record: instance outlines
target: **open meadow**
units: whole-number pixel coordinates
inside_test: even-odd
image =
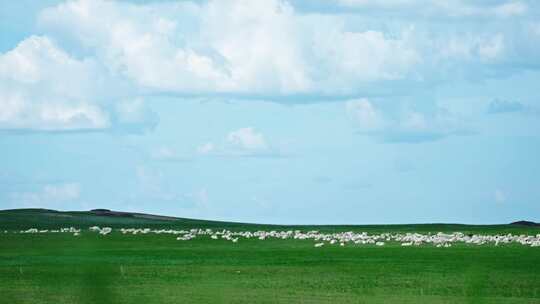
[[[450,247],[438,247],[433,244],[405,246],[394,240],[386,241],[384,245],[347,243],[343,246],[323,241],[324,246],[316,247],[314,239],[240,237],[237,241],[203,235],[184,241],[168,233],[121,233],[121,227],[179,230],[198,229],[216,231],[309,231],[317,230],[329,235],[346,231],[365,232],[369,235],[384,233],[401,234],[420,232],[424,234],[460,231],[466,234],[493,235],[540,235],[540,228],[504,225],[496,226],[433,225],[287,227],[228,223],[125,215],[115,216],[85,212],[66,213],[38,210],[0,211],[0,302],[5,303],[307,303],[540,303],[540,248],[517,243],[476,245],[456,242]],[[95,225],[112,227],[112,232],[103,234],[87,229]],[[67,232],[49,233],[61,227],[80,227],[80,233]],[[23,228],[47,229],[48,233],[19,233]]]

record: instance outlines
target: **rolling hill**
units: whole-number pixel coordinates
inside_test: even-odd
[[[455,231],[477,233],[492,233],[535,234],[540,233],[540,226],[534,222],[524,221],[518,221],[510,224],[486,225],[444,224],[445,223],[422,224],[372,225],[278,225],[229,222],[185,218],[129,212],[113,211],[106,209],[96,209],[88,211],[61,211],[46,209],[13,209],[9,210],[0,210],[0,230],[13,230],[33,228],[44,229],[67,227],[87,228],[93,226],[106,226],[114,228],[125,227],[138,227],[183,228],[205,228],[238,230],[243,229],[253,230],[262,229],[291,229],[333,231],[364,231],[376,233],[385,232],[451,232]]]

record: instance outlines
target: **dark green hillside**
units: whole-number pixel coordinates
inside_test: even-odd
[[[0,210],[0,230],[16,230],[32,228],[45,229],[68,227],[86,228],[92,226],[106,226],[114,228],[125,227],[139,228],[143,227],[156,228],[207,228],[241,230],[272,229],[276,230],[281,229],[315,230],[332,232],[333,231],[364,231],[372,233],[393,232],[416,232],[420,233],[439,232],[490,233],[535,234],[540,233],[540,227],[532,225],[518,223],[514,225],[473,225],[451,224],[420,224],[378,225],[274,225],[239,223],[182,218],[135,213],[110,211],[105,209],[89,211],[59,211],[44,209],[15,209],[13,210]]]
[[[212,221],[168,217],[134,213],[120,212],[86,211],[60,211],[44,209],[15,209],[13,210],[4,210],[0,211],[0,229],[8,230],[15,229],[24,229],[31,228],[46,229],[66,227],[70,226],[84,228],[95,226],[106,226],[115,228],[120,227],[158,227],[162,228],[185,227],[233,227],[241,224]]]

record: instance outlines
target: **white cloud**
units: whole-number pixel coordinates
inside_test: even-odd
[[[257,133],[252,127],[247,127],[245,128],[241,128],[237,130],[231,132],[227,135],[227,139],[228,143],[241,149],[248,150],[264,150],[268,148],[264,137],[261,133]]]
[[[11,201],[19,206],[23,205],[30,207],[35,207],[54,206],[59,204],[78,200],[80,197],[80,185],[77,183],[66,183],[62,184],[50,184],[43,186],[40,190],[33,192],[29,192],[11,193]]]
[[[211,1],[200,5],[185,3],[142,5],[94,0],[79,0],[65,3],[46,10],[40,15],[40,22],[44,28],[63,37],[67,36],[93,51],[98,58],[114,73],[119,74],[150,90],[197,93],[220,92],[255,94],[285,94],[345,90],[358,81],[373,81],[401,79],[421,60],[414,48],[409,30],[388,37],[381,32],[372,30],[353,32],[345,29],[343,21],[339,17],[327,18],[297,14],[287,2],[275,0],[255,2],[251,1]],[[98,12],[100,18],[89,18]]]
[[[197,152],[200,154],[209,154],[215,150],[215,147],[213,143],[209,142],[201,145],[197,148]]]
[[[356,122],[361,130],[368,131],[383,129],[386,124],[385,120],[382,115],[366,98],[361,99],[351,100],[346,102],[346,108],[347,112],[352,119]]]
[[[196,151],[202,155],[232,157],[280,157],[284,154],[267,142],[265,137],[262,133],[258,132],[252,127],[245,127],[229,132],[222,142],[218,144],[212,142],[208,142],[199,146]]]
[[[91,88],[87,85],[87,81],[94,76],[94,65],[92,61],[74,59],[60,49],[47,37],[33,36],[19,43],[15,49],[0,55],[0,108],[0,129],[66,130],[81,129],[101,129],[110,127],[109,116],[94,100],[89,100]]]
[[[472,75],[504,75],[492,71],[498,67],[512,73],[538,61],[539,27],[535,22],[514,23],[503,26],[469,27],[461,30],[442,25],[433,29],[424,23],[412,21],[402,22],[397,27],[385,22],[360,22],[357,17],[343,14],[298,13],[289,2],[280,0],[254,1],[245,0],[192,2],[166,2],[139,4],[119,1],[77,0],[63,3],[40,12],[38,23],[43,36],[30,36],[10,51],[0,55],[0,129],[19,129],[45,131],[85,130],[122,130],[130,132],[142,132],[154,129],[159,120],[139,96],[167,93],[192,96],[201,95],[266,96],[271,99],[301,95],[323,95],[333,97],[386,94],[390,84],[397,91],[410,91],[451,78]],[[465,1],[385,1],[343,0],[341,6],[367,7],[408,12],[420,7],[426,14],[445,14],[453,16],[490,16],[507,17],[530,14],[529,5],[520,1],[494,2],[480,5]],[[519,63],[516,69],[507,69],[512,63]]]
[[[98,0],[80,0],[67,2],[43,11],[39,18],[41,26],[47,33],[76,45],[91,53],[116,77],[128,80],[143,91],[152,93],[165,92],[180,94],[237,94],[275,96],[309,94],[345,95],[375,90],[388,81],[430,82],[440,77],[453,77],[455,69],[466,70],[470,73],[478,73],[482,65],[503,63],[507,60],[518,60],[530,43],[512,34],[529,27],[517,26],[507,32],[498,27],[470,27],[464,30],[449,28],[432,28],[414,20],[386,30],[384,21],[373,25],[351,26],[359,21],[347,15],[333,14],[302,14],[286,1],[273,0],[263,1],[234,0],[230,1],[174,2],[139,4]],[[343,0],[341,6],[370,7],[400,10],[407,13],[421,11],[429,15],[507,17],[528,13],[528,5],[519,1],[512,1],[478,5],[465,1],[381,1]],[[529,57],[536,53],[530,50]]]
[[[431,112],[421,112],[406,108],[392,114],[386,113],[379,109],[366,98],[347,101],[345,107],[348,115],[355,124],[359,133],[367,135],[373,136],[385,142],[404,142],[417,143],[436,140],[452,135],[460,135],[468,133],[463,120],[458,116],[443,108],[439,108]]]
[[[83,45],[94,50],[96,54],[112,71],[130,79],[138,85],[155,89],[181,91],[206,91],[209,85],[220,87],[227,87],[225,72],[214,61],[212,57],[185,45],[196,37],[188,34],[191,29],[185,22],[189,22],[200,15],[198,7],[191,3],[142,5],[134,5],[126,3],[102,1],[86,1],[82,0],[64,3],[44,11],[40,18],[42,24],[46,27],[69,36]],[[92,18],[96,12],[100,12],[98,18]]]
[[[127,100],[117,99],[114,87],[123,88],[122,81],[116,81],[107,74],[93,58],[77,59],[60,48],[47,36],[31,36],[20,43],[12,50],[0,55],[0,129],[11,130],[44,131],[102,130],[112,129],[130,132],[142,132],[153,129],[158,121],[157,115],[146,106],[140,97]]]

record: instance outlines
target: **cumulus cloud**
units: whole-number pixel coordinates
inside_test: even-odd
[[[80,198],[80,185],[77,183],[65,183],[61,184],[48,184],[42,187],[40,190],[32,192],[19,192],[11,194],[11,201],[19,206],[37,207],[50,206],[54,206],[62,203],[75,201]]]
[[[341,95],[354,94],[372,87],[376,83],[402,80],[426,82],[429,78],[424,73],[437,74],[442,72],[447,77],[446,69],[467,68],[472,61],[479,64],[469,69],[472,74],[485,64],[506,63],[510,60],[537,59],[538,47],[522,34],[529,31],[530,25],[511,24],[502,28],[497,26],[465,30],[435,29],[410,22],[382,31],[384,23],[378,22],[371,26],[350,26],[357,21],[345,15],[298,12],[296,3],[274,0],[258,2],[241,0],[227,1],[149,3],[144,5],[98,0],[81,0],[67,2],[43,11],[39,18],[42,28],[48,33],[74,44],[92,54],[111,72],[127,79],[147,91],[172,92],[179,94],[236,94],[274,96],[285,96],[293,94],[322,94]],[[437,15],[504,17],[529,14],[528,4],[518,1],[512,1],[473,5],[465,1],[450,2],[432,1],[369,1],[345,0],[340,4],[349,7],[371,7],[400,10],[405,13],[424,11]],[[451,54],[454,62],[448,63],[449,57],[438,59],[438,54]],[[99,18],[93,18],[95,12],[99,12]]]
[[[250,150],[254,151],[259,150],[264,150],[268,149],[266,141],[264,137],[261,133],[257,133],[252,127],[247,127],[245,128],[241,128],[237,130],[230,132],[227,136],[227,142],[243,150]]]
[[[382,113],[378,110],[370,103],[368,99],[362,98],[363,99],[351,100],[346,103],[346,108],[347,112],[352,119],[357,123],[359,128],[364,131],[374,131],[386,128],[387,124],[388,124]]]
[[[261,75],[254,74],[268,69],[268,76],[272,77],[274,68],[279,72],[279,66],[294,75],[295,62],[288,62],[287,53],[276,53],[274,58],[263,58],[267,49],[263,43],[258,49],[245,44],[245,40],[260,38],[260,43],[270,42],[278,30],[268,24],[273,16],[278,18],[283,15],[278,12],[281,6],[271,5],[259,8],[262,13],[267,8],[266,18],[252,18],[252,10],[259,6],[246,2],[244,7],[236,2],[213,2],[203,7],[189,2],[163,4],[143,5],[103,1],[79,1],[66,3],[44,11],[41,15],[41,22],[46,28],[63,33],[84,46],[90,48],[110,67],[113,72],[121,74],[139,85],[154,90],[190,93],[219,91],[224,92],[251,89],[260,85]],[[97,11],[101,12],[99,20],[88,17]],[[287,85],[294,85],[294,79],[283,79]],[[282,18],[275,21],[275,25],[280,25]],[[69,30],[66,26],[74,27]],[[282,64],[278,66],[280,59]]]
[[[157,116],[145,106],[141,98],[112,102],[108,99],[115,98],[114,94],[106,93],[110,88],[108,83],[110,79],[93,59],[86,58],[78,59],[70,55],[59,47],[48,36],[31,36],[20,43],[12,50],[0,55],[0,122],[0,130],[52,131],[100,131],[112,129],[139,133],[154,128],[158,120]]]
[[[357,81],[393,80],[404,77],[420,59],[411,42],[409,30],[390,37],[381,32],[370,30],[354,32],[346,30],[342,20],[299,15],[288,2],[274,0],[261,2],[245,1],[212,1],[198,5],[189,2],[147,5],[134,5],[116,2],[79,0],[65,3],[46,10],[40,15],[40,22],[48,30],[66,36],[94,52],[111,70],[150,90],[169,91],[180,93],[203,93],[284,94],[344,90]],[[100,18],[90,18],[96,11],[100,11]],[[313,62],[318,62],[319,67],[314,67]]]
[[[225,138],[220,144],[216,144],[209,142],[201,145],[197,148],[197,152],[201,155],[208,155],[230,157],[282,157],[285,155],[275,147],[268,143],[265,137],[262,133],[258,132],[252,127],[245,127],[229,132]]]
[[[437,140],[453,135],[463,135],[468,133],[462,120],[456,115],[443,108],[439,108],[433,112],[425,113],[407,109],[391,115],[380,110],[371,102],[367,99],[348,100],[345,105],[348,115],[354,123],[359,133],[375,137],[383,142],[392,143],[406,142],[411,143],[418,143]]]
[[[209,142],[204,144],[203,144],[198,147],[197,150],[198,153],[203,155],[212,153],[215,149],[215,147],[213,143]]]
[[[85,129],[102,129],[110,127],[110,119],[105,111],[92,100],[88,100],[94,94],[90,94],[91,87],[87,85],[91,77],[96,77],[94,63],[90,60],[76,60],[55,45],[49,38],[40,36],[33,36],[21,42],[15,49],[0,55],[0,108],[0,129],[62,130]]]
[[[168,94],[184,96],[232,96],[238,98],[260,97],[294,103],[305,100],[304,95],[316,100],[399,94],[424,88],[446,79],[474,75],[480,78],[505,75],[523,69],[534,68],[538,60],[540,37],[537,22],[505,22],[511,16],[531,16],[532,3],[520,1],[498,1],[480,4],[463,1],[450,2],[401,0],[386,1],[343,0],[338,4],[347,8],[369,7],[379,10],[421,11],[434,15],[502,17],[494,26],[472,27],[461,30],[442,24],[435,28],[420,22],[400,22],[398,26],[378,21],[362,22],[350,15],[299,11],[296,1],[248,1],[244,0],[192,2],[188,1],[136,4],[120,1],[76,0],[62,3],[44,10],[39,15],[38,26],[43,36],[31,36],[0,57],[0,129],[51,131],[90,130],[109,130],[139,133],[153,130],[160,120],[141,96]]]

